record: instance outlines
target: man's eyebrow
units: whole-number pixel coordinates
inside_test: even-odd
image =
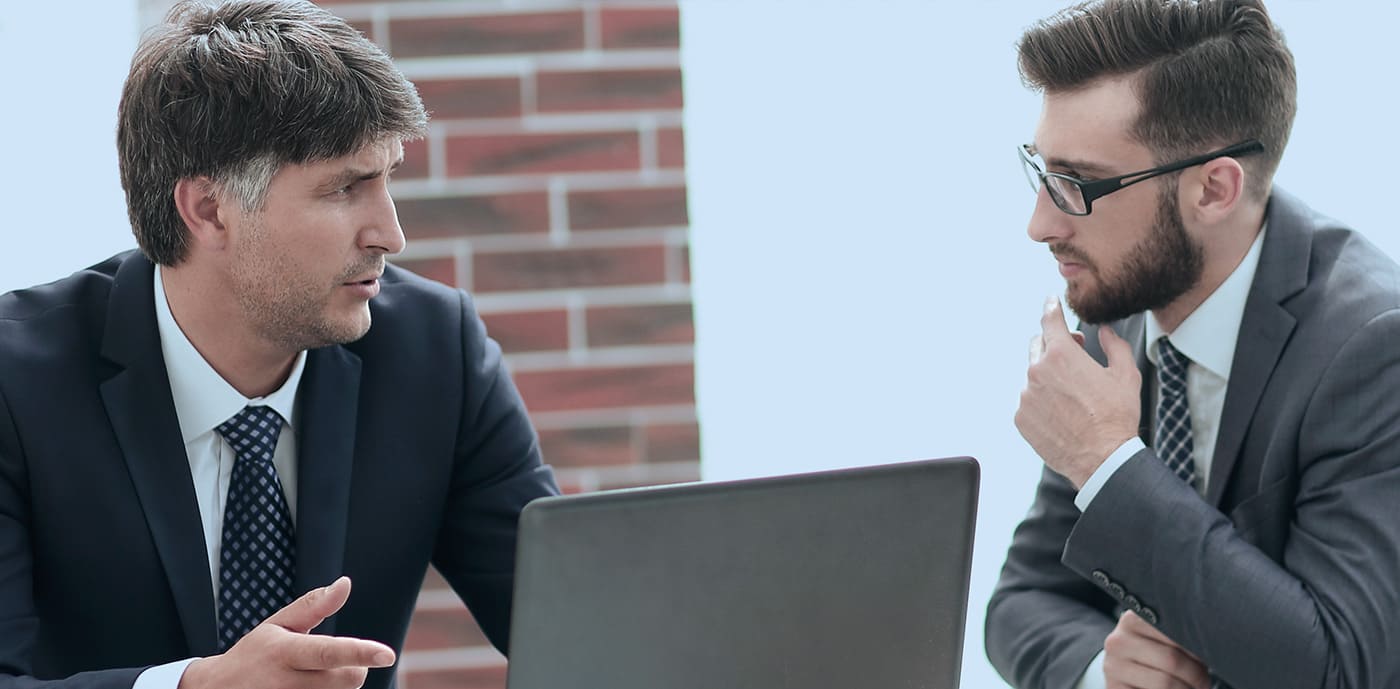
[[[330,189],[342,187],[356,182],[374,179],[380,177],[383,171],[376,169],[369,170],[356,168],[346,168],[333,176],[321,185],[322,188]],[[401,156],[389,169],[387,173],[391,174],[403,164],[404,160]]]
[[[1102,165],[1084,160],[1079,160],[1056,157],[1044,159],[1048,167],[1074,171],[1079,174],[1102,178],[1115,176],[1114,171]]]

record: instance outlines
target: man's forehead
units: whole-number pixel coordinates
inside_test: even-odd
[[[401,140],[394,138],[375,142],[347,155],[329,159],[309,161],[304,163],[286,163],[278,169],[273,179],[274,184],[286,183],[309,188],[316,188],[382,172],[395,166],[403,158],[403,148]]]
[[[1150,161],[1150,151],[1133,137],[1132,130],[1138,116],[1140,105],[1129,80],[1121,78],[1101,80],[1083,88],[1046,94],[1034,141],[1038,153],[1048,161],[1059,159],[1098,163],[1106,167],[1116,167],[1118,163],[1138,163],[1146,156]]]
[[[327,160],[328,167],[337,169],[349,167],[362,168],[381,168],[390,166],[403,157],[403,146],[401,140],[393,138],[369,144],[357,151],[338,158]]]

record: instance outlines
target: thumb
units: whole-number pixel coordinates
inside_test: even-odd
[[[1137,365],[1130,345],[1111,328],[1106,325],[1098,329],[1099,343],[1107,358],[1109,369],[1120,369],[1127,368],[1135,370]]]
[[[297,633],[307,633],[328,617],[336,613],[346,602],[351,589],[351,582],[348,577],[342,576],[328,586],[313,589],[267,618],[265,622],[277,625]]]

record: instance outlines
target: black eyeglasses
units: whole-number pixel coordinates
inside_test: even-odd
[[[1055,204],[1061,211],[1074,216],[1085,216],[1090,214],[1094,200],[1144,180],[1205,163],[1218,158],[1239,156],[1264,152],[1264,146],[1256,140],[1250,139],[1219,150],[1149,169],[1111,178],[1096,180],[1085,180],[1061,173],[1046,172],[1037,161],[1038,154],[1030,143],[1017,148],[1028,180],[1037,194],[1042,186],[1046,188]]]

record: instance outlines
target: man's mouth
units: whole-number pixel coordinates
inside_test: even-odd
[[[1056,261],[1063,267],[1084,268],[1092,267],[1090,263],[1080,252],[1069,247],[1051,247],[1051,252]]]

